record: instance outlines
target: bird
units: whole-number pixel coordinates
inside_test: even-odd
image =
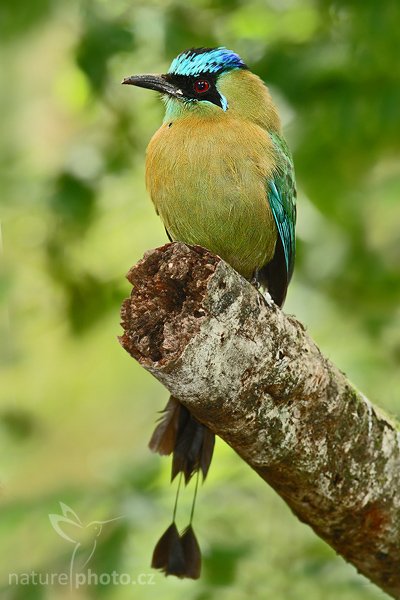
[[[160,92],[165,108],[163,123],[150,140],[146,153],[146,185],[157,214],[161,217],[169,240],[202,246],[220,257],[257,287],[261,286],[278,306],[282,307],[293,272],[295,255],[296,188],[292,155],[285,140],[279,115],[268,88],[262,79],[250,70],[237,53],[222,46],[214,48],[191,48],[180,53],[172,62],[167,73],[159,75],[134,75],[124,78],[122,83]],[[169,575],[197,579],[201,570],[201,554],[192,523],[199,473],[206,477],[213,454],[215,434],[194,418],[178,399],[171,396],[149,445],[152,450],[161,454],[172,454],[172,480],[180,473],[177,497],[182,476],[186,483],[197,473],[196,486],[189,525],[180,535],[176,526],[176,498],[172,523],[160,539],[153,553],[152,566]]]
[[[69,567],[69,579],[71,590],[74,584],[74,576],[78,554],[83,550],[81,561],[81,569],[84,569],[94,555],[97,545],[97,539],[102,532],[104,526],[121,518],[119,517],[103,521],[93,521],[85,524],[71,507],[60,501],[60,507],[63,514],[49,514],[49,519],[52,526],[57,533],[64,539],[74,544],[74,546]]]

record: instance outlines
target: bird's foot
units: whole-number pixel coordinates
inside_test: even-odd
[[[258,291],[260,288],[259,273],[259,269],[258,267],[254,270],[253,275],[251,281],[250,280],[251,285],[253,285]]]

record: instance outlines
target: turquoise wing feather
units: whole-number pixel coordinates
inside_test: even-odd
[[[261,274],[272,296],[277,304],[282,305],[286,295],[287,288],[293,273],[295,256],[296,195],[296,191],[293,164],[290,152],[284,140],[280,136],[270,133],[276,152],[277,164],[273,180],[267,181],[267,193],[269,202],[279,234],[274,259],[263,270]]]

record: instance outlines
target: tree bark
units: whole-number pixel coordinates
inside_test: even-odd
[[[151,373],[202,422],[223,439],[267,482],[276,490],[298,517],[363,574],[395,598],[400,598],[400,427],[371,404],[321,352],[296,319],[285,314],[228,265],[202,248],[173,243],[149,252],[127,275],[133,286],[131,297],[122,306],[122,346]]]

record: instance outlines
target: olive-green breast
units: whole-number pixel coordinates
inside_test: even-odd
[[[277,231],[267,197],[267,180],[272,176],[275,166],[275,157],[272,143],[267,132],[256,125],[224,116],[207,119],[192,116],[164,124],[153,137],[148,147],[146,165],[146,181],[152,200],[172,239],[203,246],[224,259],[244,276],[250,278],[256,268],[261,267],[272,259],[277,237]]]

